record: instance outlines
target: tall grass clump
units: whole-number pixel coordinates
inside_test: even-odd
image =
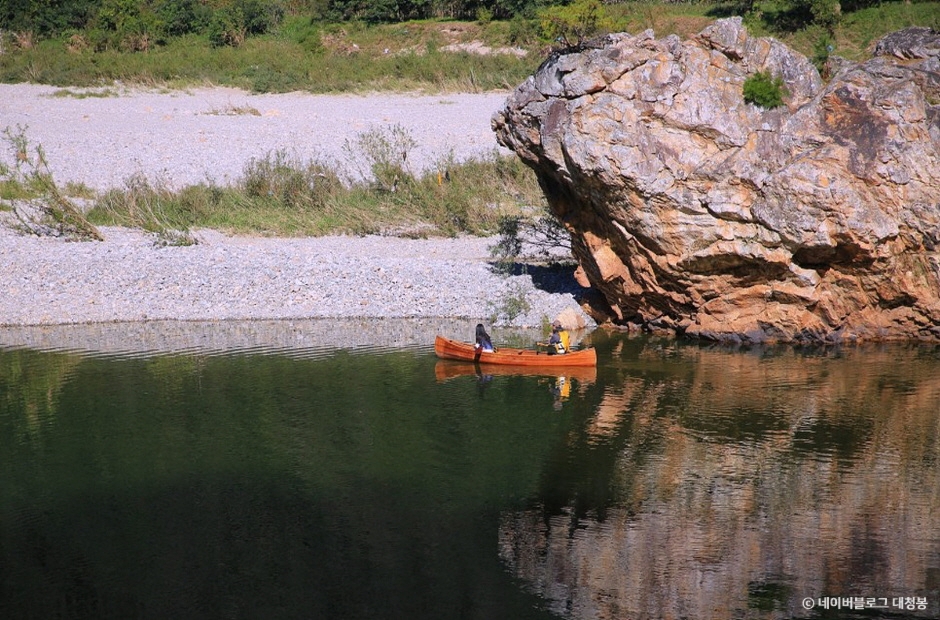
[[[180,200],[178,194],[170,189],[166,183],[160,182],[153,183],[140,172],[126,179],[124,189],[108,191],[101,197],[89,215],[98,222],[141,229],[155,235],[157,245],[183,246],[196,244],[197,240],[189,230],[194,220],[191,213]]]
[[[9,147],[13,163],[9,164],[0,161],[0,203],[5,203],[12,211],[17,221],[15,228],[23,232],[40,236],[54,236],[78,241],[103,240],[103,236],[94,225],[90,223],[81,210],[56,183],[41,145],[31,146],[26,135],[27,127],[17,126],[16,130],[8,127],[3,130],[3,135]]]

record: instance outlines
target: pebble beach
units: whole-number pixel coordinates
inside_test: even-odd
[[[145,232],[104,226],[104,242],[70,242],[55,238],[21,235],[5,225],[0,229],[0,326],[39,326],[161,321],[437,319],[488,320],[507,327],[536,327],[564,312],[593,324],[576,303],[577,286],[561,277],[547,286],[526,274],[505,276],[491,266],[490,248],[496,239],[465,237],[453,239],[406,239],[386,236],[295,238],[232,236],[209,230],[196,230],[197,245],[162,248]],[[340,156],[345,141],[372,127],[402,125],[419,143],[410,165],[425,169],[447,154],[465,160],[499,148],[488,124],[506,94],[325,96],[301,94],[253,95],[227,89],[205,89],[183,92],[128,92],[106,97],[78,97],[47,86],[0,85],[0,127],[24,127],[31,143],[42,144],[57,182],[81,182],[98,191],[121,185],[133,173],[179,187],[207,180],[222,184],[238,176],[249,159],[280,149],[304,159]]]

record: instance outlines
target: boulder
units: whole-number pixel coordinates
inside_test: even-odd
[[[750,37],[738,17],[717,21],[691,39],[655,38],[653,32],[613,34],[578,49],[555,53],[510,95],[491,121],[498,140],[534,169],[552,210],[571,232],[580,276],[605,295],[615,323],[642,325],[708,339],[749,341],[832,341],[913,338],[940,341],[940,53],[940,33],[923,28],[893,34],[875,46],[880,54],[862,63],[843,62],[827,84],[807,58],[771,38]],[[784,106],[768,110],[743,100],[743,82],[758,72],[769,72],[785,84]]]

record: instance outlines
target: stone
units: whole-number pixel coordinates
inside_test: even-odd
[[[584,315],[572,308],[565,308],[557,315],[553,322],[558,321],[565,330],[582,330],[586,328],[586,323],[584,319]]]
[[[739,17],[717,21],[690,40],[618,33],[579,51],[555,54],[511,94],[491,122],[499,143],[516,152],[536,173],[552,211],[571,232],[579,282],[590,284],[604,296],[612,323],[672,330],[692,337],[745,342],[832,342],[897,339],[940,340],[940,36],[930,29],[910,29],[889,35],[875,46],[879,54],[861,63],[840,60],[827,84],[808,59],[772,38],[750,37]],[[782,107],[768,111],[743,100],[743,82],[760,70],[781,78],[787,90]]]

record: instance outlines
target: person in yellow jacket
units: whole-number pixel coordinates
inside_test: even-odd
[[[552,325],[552,334],[549,340],[548,354],[566,354],[570,349],[570,337],[567,331],[563,327],[559,320],[555,320]]]

